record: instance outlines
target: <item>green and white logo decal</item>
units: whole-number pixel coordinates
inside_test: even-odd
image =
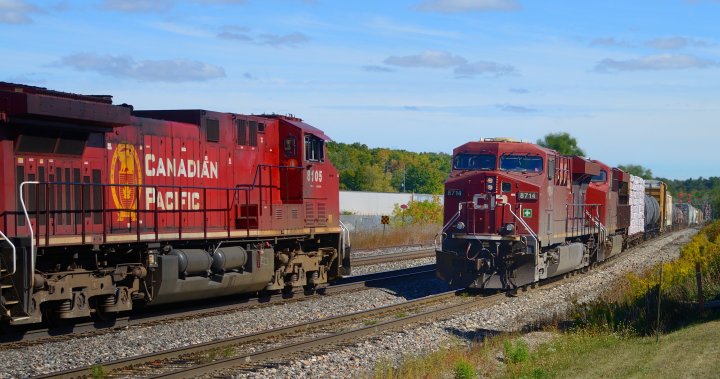
[[[526,208],[522,210],[522,216],[525,218],[531,218],[532,216],[532,209],[528,208]]]

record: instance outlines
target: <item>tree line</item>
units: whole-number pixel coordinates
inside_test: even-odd
[[[340,173],[340,189],[354,191],[393,192],[407,192],[437,194],[442,194],[444,182],[451,170],[451,155],[443,153],[420,153],[382,148],[370,148],[366,145],[358,143],[349,144],[329,142],[327,148],[329,157]],[[674,197],[674,202],[679,202],[681,192],[686,200],[689,193],[694,205],[699,207],[708,201],[716,213],[720,214],[720,177],[715,177],[679,180],[672,180],[654,176],[650,169],[636,164],[618,165],[622,170],[645,179],[655,179],[665,181]],[[567,133],[552,133],[535,142],[539,145],[553,149],[565,155],[585,155],[584,151],[579,147],[576,139]]]

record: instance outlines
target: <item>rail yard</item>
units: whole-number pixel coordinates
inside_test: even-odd
[[[124,377],[269,376],[310,377],[319,370],[329,376],[348,377],[370,374],[379,353],[360,353],[391,341],[395,345],[382,350],[394,362],[414,349],[408,338],[424,345],[420,351],[437,349],[451,337],[478,339],[482,329],[499,331],[518,330],[565,314],[573,301],[589,301],[601,295],[627,272],[641,272],[663,259],[674,258],[712,212],[674,199],[664,181],[646,180],[598,161],[507,138],[486,138],[456,147],[444,191],[444,218],[432,244],[353,252],[351,233],[340,220],[338,171],[326,155],[327,134],[294,116],[250,115],[203,110],[138,110],[126,104],[114,105],[110,96],[82,95],[11,83],[0,83],[2,177],[0,263],[2,340],[0,350],[7,359],[3,374],[12,377],[72,377],[95,375]]]

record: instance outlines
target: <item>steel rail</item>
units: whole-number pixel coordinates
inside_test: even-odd
[[[86,337],[88,333],[98,332],[107,333],[117,329],[159,322],[178,321],[192,317],[205,316],[243,310],[254,306],[277,305],[295,301],[300,301],[319,296],[335,295],[348,292],[377,287],[385,283],[390,283],[421,279],[435,276],[435,265],[427,265],[409,269],[396,270],[347,278],[342,282],[324,288],[320,293],[311,294],[297,293],[290,296],[283,294],[275,294],[269,297],[255,297],[229,300],[224,302],[230,304],[210,307],[206,303],[187,306],[188,310],[166,309],[149,309],[147,315],[127,315],[119,317],[113,322],[84,322],[63,327],[35,329],[29,330],[19,333],[0,334],[0,351],[11,348],[21,347],[45,342],[49,339],[64,339]]]
[[[435,257],[436,253],[434,249],[426,249],[422,250],[397,253],[380,254],[361,257],[351,258],[352,266],[364,266],[371,265],[394,262],[405,261],[424,258]]]
[[[196,354],[267,339],[297,332],[338,324],[345,324],[349,321],[395,312],[400,309],[420,307],[429,304],[440,302],[457,297],[454,290],[401,303],[329,318],[292,325],[287,327],[277,328],[217,341],[213,341],[129,358],[122,359],[102,364],[103,369],[108,373],[114,370],[118,370],[142,364],[181,357],[192,354]],[[34,378],[75,378],[89,376],[93,366],[89,366],[38,376]],[[248,354],[235,358],[246,363],[258,361],[257,354],[272,355],[268,350],[254,354]],[[378,331],[380,326],[386,323],[380,323],[368,328],[361,328],[361,330],[369,329],[373,331]],[[194,377],[198,375],[197,371],[192,371],[181,377]],[[414,319],[417,315],[397,319],[402,320]],[[215,369],[206,368],[200,373],[206,373]],[[477,306],[477,301],[471,300],[472,304]],[[167,375],[179,374],[175,372]],[[279,349],[270,349],[280,351]]]

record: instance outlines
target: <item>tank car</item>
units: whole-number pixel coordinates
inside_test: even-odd
[[[350,272],[348,235],[339,220],[338,172],[325,155],[325,142],[330,139],[321,131],[297,118],[273,115],[257,116],[197,109],[137,111],[126,105],[113,105],[111,96],[86,96],[0,82],[0,176],[4,177],[0,191],[0,254],[1,286],[0,317],[11,324],[38,323],[44,318],[111,317],[118,312],[132,309],[134,304],[153,305],[249,292],[316,288]]]
[[[452,171],[445,184],[445,200],[444,227],[440,234],[443,241],[436,252],[438,277],[456,287],[497,288],[501,289],[514,288],[587,266],[592,262],[601,260],[622,248],[622,237],[615,238],[616,231],[625,227],[627,211],[618,211],[618,201],[627,202],[627,192],[621,194],[621,189],[627,187],[627,177],[620,170],[612,170],[598,162],[575,156],[566,156],[534,144],[496,138],[467,143],[454,150]],[[614,219],[613,230],[608,230],[607,218]],[[607,212],[609,202],[613,204],[613,212]]]

